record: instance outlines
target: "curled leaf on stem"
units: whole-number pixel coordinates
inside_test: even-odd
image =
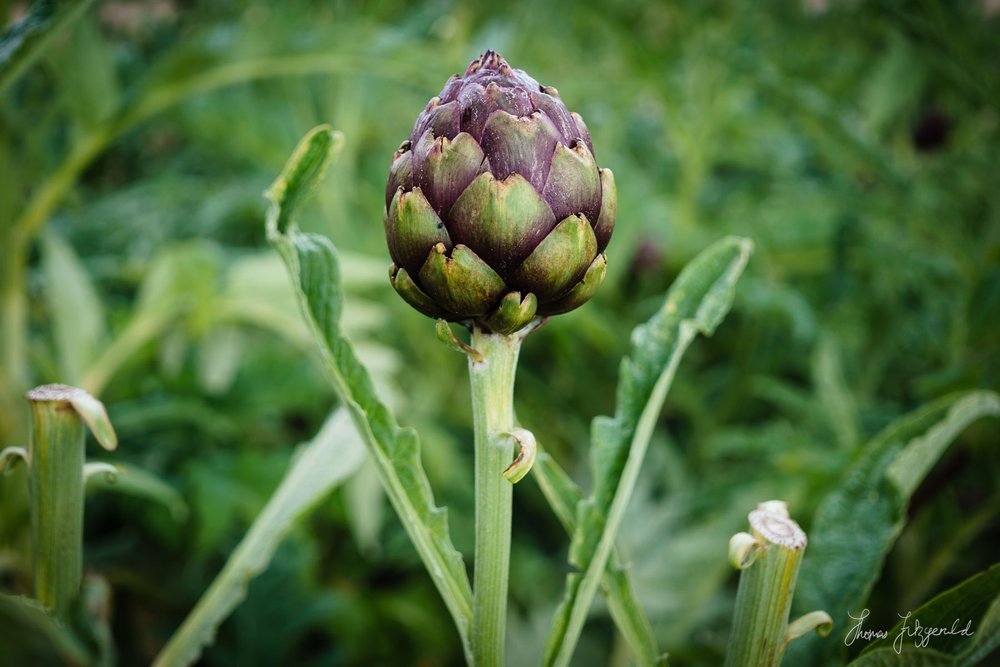
[[[26,397],[31,403],[56,402],[64,401],[69,403],[87,426],[101,446],[110,452],[116,449],[118,443],[116,434],[112,426],[105,408],[101,402],[83,389],[63,384],[50,384],[37,387],[27,392]]]
[[[0,474],[7,476],[13,473],[17,468],[19,464],[25,464],[29,461],[27,451],[24,447],[8,447],[0,452]]]
[[[435,330],[439,340],[450,348],[456,351],[467,355],[473,361],[478,363],[483,361],[483,355],[476,349],[460,340],[454,333],[449,323],[443,319],[437,319]]]
[[[830,634],[834,624],[833,620],[827,612],[823,611],[814,611],[808,613],[789,623],[785,632],[785,640],[786,644],[814,630],[816,631],[819,636],[824,637]]]
[[[550,321],[551,316],[536,318],[518,332],[516,333],[523,339],[525,338],[530,334],[536,331]]]
[[[729,562],[735,569],[742,570],[752,565],[760,553],[762,548],[760,541],[752,535],[746,532],[741,532],[732,536],[729,545]]]
[[[504,435],[514,438],[520,448],[514,460],[502,473],[505,478],[513,484],[517,483],[527,475],[536,460],[537,454],[537,443],[533,433],[525,429],[517,428]]]
[[[99,475],[103,475],[103,481],[110,483],[116,482],[119,475],[128,472],[124,466],[101,462],[93,462],[84,465],[83,473],[85,483]]]

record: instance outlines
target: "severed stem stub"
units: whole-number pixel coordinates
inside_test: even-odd
[[[757,537],[792,550],[803,550],[807,545],[807,539],[806,535],[795,521],[789,518],[786,507],[783,511],[783,515],[766,503],[762,503],[757,509],[749,513],[748,518],[751,527]],[[768,501],[772,504],[776,501]]]
[[[828,631],[832,621],[824,612],[815,612],[789,624],[789,614],[797,576],[807,543],[807,536],[797,523],[790,518],[786,503],[782,501],[768,501],[759,504],[748,516],[751,532],[736,533],[729,542],[729,560],[741,573],[726,661],[727,667],[778,667],[789,642],[811,630]]]
[[[23,456],[28,464],[29,511],[31,524],[34,589],[36,599],[58,619],[67,623],[80,594],[83,568],[82,550],[85,478],[85,434],[88,427],[102,447],[112,451],[117,445],[117,438],[102,403],[82,389],[61,384],[48,384],[31,389],[26,395],[32,413],[32,429],[28,447]]]

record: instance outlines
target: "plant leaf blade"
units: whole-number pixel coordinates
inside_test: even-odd
[[[666,664],[649,621],[638,602],[628,569],[620,564],[617,550],[613,550],[601,582],[602,591],[607,598],[609,611],[619,631],[626,640],[640,665],[655,665]],[[576,527],[574,509],[583,493],[561,467],[545,451],[540,451],[532,471],[548,503],[570,536],[574,534]]]
[[[365,456],[364,446],[345,408],[340,408],[332,414],[312,441],[300,447],[289,470],[221,571],[177,631],[163,648],[153,663],[154,667],[172,667],[192,664],[200,656],[202,649],[213,641],[217,628],[244,599],[249,581],[266,570],[277,547],[296,521],[360,466]]]
[[[980,572],[934,598],[913,612],[912,617],[902,620],[882,639],[869,645],[858,658],[850,663],[850,667],[887,667],[891,665],[927,664],[960,667],[976,665],[1000,646],[1000,564],[995,564],[984,572]],[[918,621],[926,632],[941,628],[945,629],[944,633],[927,636],[927,647],[915,646],[921,639],[920,635],[912,636],[908,633],[915,628]],[[974,630],[970,627],[974,618],[981,619]]]
[[[371,454],[384,489],[455,622],[467,656],[471,654],[468,637],[472,616],[472,592],[461,554],[455,549],[449,534],[446,510],[435,505],[429,481],[420,461],[419,442],[414,430],[402,428],[376,394],[370,376],[339,328],[342,299],[338,258],[333,244],[322,236],[297,231],[293,216],[324,172],[330,158],[339,145],[338,135],[326,126],[319,126],[307,134],[289,160],[283,173],[267,193],[272,202],[267,221],[268,239],[284,261],[293,283],[300,307],[320,347],[320,352],[334,385]]]
[[[582,574],[572,573],[567,578],[565,598],[555,616],[543,662],[547,665],[566,665],[572,655],[594,595],[611,554],[615,537],[635,485],[648,443],[667,392],[682,356],[697,334],[711,335],[728,312],[735,294],[735,286],[749,259],[752,243],[747,239],[729,237],[718,242],[700,254],[682,271],[668,293],[664,306],[654,317],[633,332],[630,353],[621,363],[615,418],[599,417],[593,421],[591,459],[594,476],[594,491],[576,507],[577,524],[570,550],[570,561]]]
[[[946,396],[895,421],[869,442],[840,483],[822,502],[817,510],[810,533],[809,555],[803,561],[795,607],[800,610],[823,609],[831,615],[836,627],[849,627],[849,612],[858,614],[880,572],[885,558],[902,529],[910,496],[935,461],[967,426],[981,417],[1000,414],[1000,396],[990,391],[971,391]],[[814,637],[807,637],[792,645],[789,652],[793,660],[819,665],[836,647],[836,642],[821,643]]]

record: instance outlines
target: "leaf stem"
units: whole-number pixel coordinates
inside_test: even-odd
[[[475,550],[472,643],[474,662],[479,667],[501,667],[504,663],[504,649],[511,535],[513,485],[501,474],[512,462],[514,442],[509,435],[514,426],[512,401],[516,367],[522,338],[519,334],[507,335],[484,333],[478,327],[473,330],[472,346],[482,354],[482,361],[477,361],[470,357],[469,366],[475,433]]]

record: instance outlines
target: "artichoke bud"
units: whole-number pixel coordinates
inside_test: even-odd
[[[471,63],[463,76],[454,75],[417,118],[410,135],[393,156],[387,181],[385,230],[392,263],[390,282],[403,299],[425,315],[505,334],[516,332],[533,320],[572,310],[589,300],[603,280],[607,263],[604,252],[613,231],[617,205],[614,179],[609,169],[598,169],[590,134],[580,115],[569,111],[555,88],[541,85],[522,70],[512,69],[498,53],[489,50]]]

